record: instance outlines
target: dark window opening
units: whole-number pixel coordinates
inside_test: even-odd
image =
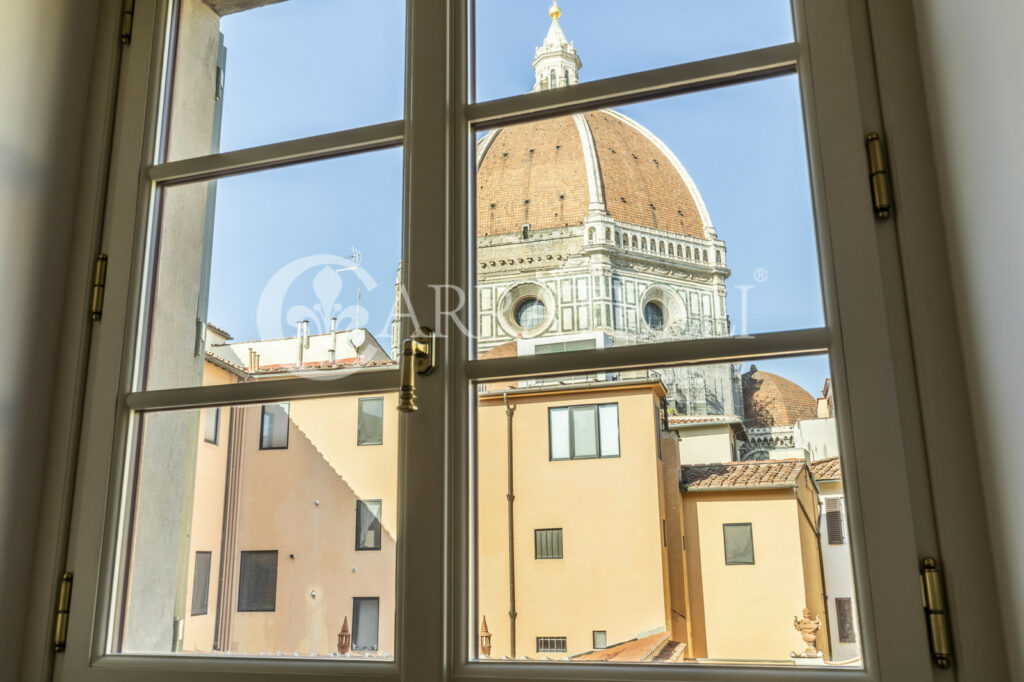
[[[278,551],[241,551],[238,596],[238,612],[271,612],[276,610],[276,588]]]

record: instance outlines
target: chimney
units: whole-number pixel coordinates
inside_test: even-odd
[[[305,342],[303,329],[305,321],[299,321],[297,324],[297,346],[296,367],[300,369],[303,365],[303,354]]]
[[[331,317],[331,346],[328,353],[329,357],[329,361],[331,365],[335,365],[335,361],[337,338],[337,317]]]

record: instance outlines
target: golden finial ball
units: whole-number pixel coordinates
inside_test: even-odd
[[[561,14],[561,11],[557,4],[557,1],[554,1],[551,8],[549,10],[549,15],[552,20],[558,20]]]

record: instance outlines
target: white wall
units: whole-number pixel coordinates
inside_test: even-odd
[[[1018,0],[914,0],[918,29],[948,239],[958,313],[971,397],[964,400],[964,416],[973,415],[1002,603],[1005,641],[1018,679],[1024,679],[1024,570],[1024,498],[1019,491],[1024,479],[1024,458],[1018,429],[1023,415],[1019,391],[1024,384],[1024,269],[1021,262],[1024,257],[1024,5]]]
[[[0,346],[0,614],[0,679],[17,679],[30,583],[55,365],[63,306],[69,242],[79,173],[83,126],[97,19],[97,0],[3,0],[0,4],[0,206],[0,318],[5,337]]]

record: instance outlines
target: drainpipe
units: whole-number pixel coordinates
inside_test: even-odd
[[[513,417],[516,407],[509,404],[507,391],[503,397],[506,410],[507,424],[507,456],[508,478],[507,496],[508,518],[509,568],[509,599],[510,607],[509,611],[510,625],[510,655],[511,659],[516,659],[516,620],[517,616],[515,604],[515,573],[514,550],[514,520],[513,511],[514,499],[513,476]]]

